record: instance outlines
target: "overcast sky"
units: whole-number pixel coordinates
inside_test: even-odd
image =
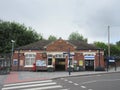
[[[120,0],[0,0],[0,19],[7,21],[13,21],[18,22],[22,24],[24,23],[28,28],[29,26],[36,30],[36,32],[40,33],[47,39],[49,35],[53,35],[57,37],[57,38],[61,37],[64,39],[68,39],[68,37],[72,32],[76,32],[76,31],[83,35],[86,38],[88,38],[88,42],[91,43],[95,41],[102,41],[107,43],[108,39],[108,32],[107,28],[109,24],[110,26],[110,42],[113,43],[120,41]]]

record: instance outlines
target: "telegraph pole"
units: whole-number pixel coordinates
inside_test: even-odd
[[[110,26],[108,26],[108,55],[107,66],[107,70],[108,72],[109,65],[110,53]]]
[[[110,26],[108,26],[108,55],[110,58]]]

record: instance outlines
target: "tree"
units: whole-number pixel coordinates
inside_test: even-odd
[[[120,49],[117,45],[113,44],[110,44],[110,55],[113,56],[119,56],[120,50]],[[103,42],[94,42],[94,45],[99,48],[104,49],[105,56],[108,56],[108,45]]]
[[[87,38],[85,38],[80,34],[77,32],[72,32],[69,36],[69,40],[81,40],[87,42]]]
[[[110,47],[111,52],[111,56],[119,56],[120,54],[119,55],[120,52],[119,47],[117,45],[111,44]]]
[[[56,36],[50,35],[48,39],[49,40],[54,41],[58,39],[55,37]]]
[[[11,50],[11,46],[12,48],[11,44],[11,40],[14,40],[15,42],[15,47],[23,46],[24,45],[35,42],[42,39],[42,36],[38,34],[36,33],[38,32],[34,32],[36,31],[31,28],[32,27],[27,28],[24,24],[20,24],[15,22],[9,22],[0,20],[0,53],[9,53]]]
[[[117,44],[116,45],[120,47],[120,41],[119,41],[115,43]]]
[[[100,48],[104,50],[104,53],[106,57],[108,54],[108,45],[103,42],[96,41],[95,43],[94,41],[94,45],[98,48]]]

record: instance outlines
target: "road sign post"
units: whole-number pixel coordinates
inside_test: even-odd
[[[68,66],[69,64],[68,70],[70,76],[71,74],[71,67],[70,62],[71,64],[70,56],[75,56],[71,54],[70,53],[70,48],[68,48],[68,52],[62,54],[67,54],[68,56],[68,62],[69,60]]]

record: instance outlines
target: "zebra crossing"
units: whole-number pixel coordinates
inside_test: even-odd
[[[3,86],[2,90],[67,90],[69,89],[64,89],[62,85],[57,84],[55,81],[51,80],[43,80],[45,81],[41,81],[27,82],[19,83],[11,84],[7,84]]]

